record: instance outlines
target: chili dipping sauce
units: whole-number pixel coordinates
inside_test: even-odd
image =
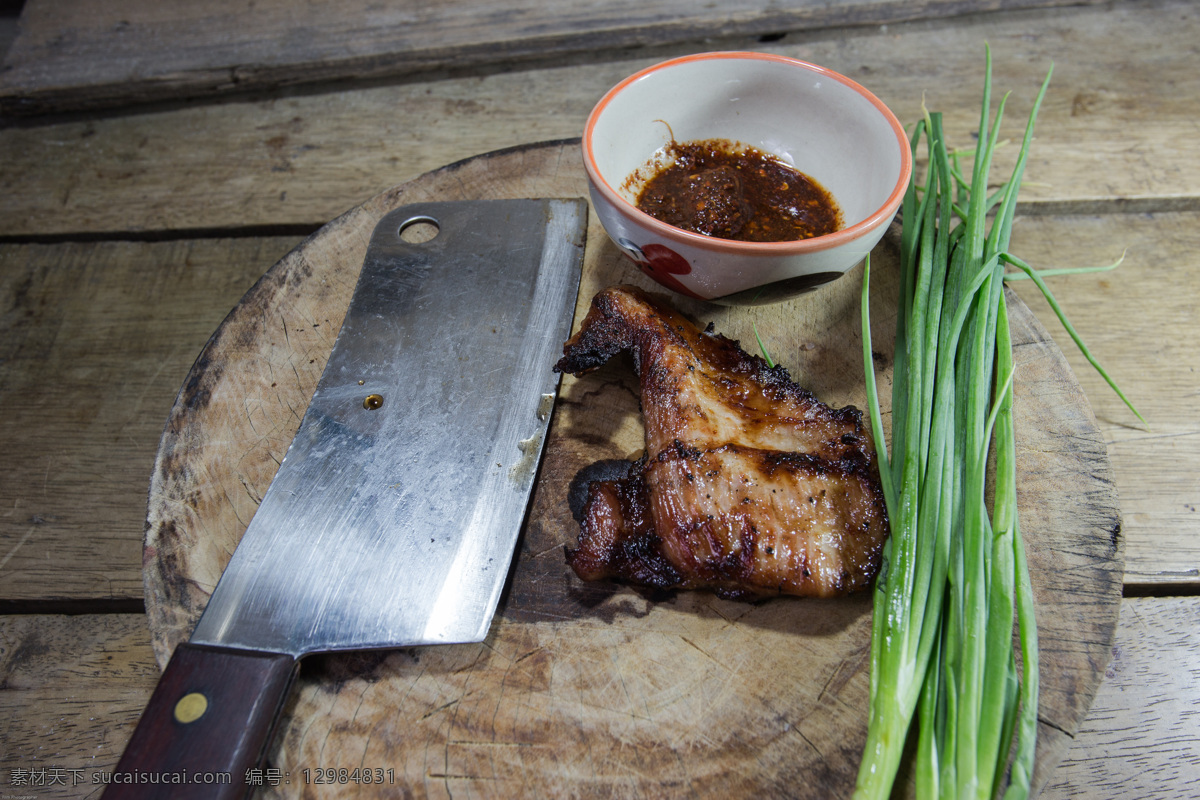
[[[625,184],[631,188],[644,180],[635,203],[637,208],[663,222],[685,230],[717,238],[753,242],[795,241],[835,232],[843,226],[841,210],[829,192],[802,173],[753,147],[720,138],[683,143],[672,142],[648,165],[631,176]]]

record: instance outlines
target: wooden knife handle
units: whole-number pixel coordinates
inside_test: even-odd
[[[183,643],[176,648],[102,796],[107,800],[127,798],[207,798],[229,800],[248,795],[247,772],[259,767],[299,662],[291,656]]]

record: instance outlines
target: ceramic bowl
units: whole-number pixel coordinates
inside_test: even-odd
[[[605,94],[588,117],[582,143],[592,205],[609,236],[641,269],[661,284],[684,295],[720,303],[754,304],[781,300],[837,278],[861,262],[881,238],[900,206],[912,169],[911,151],[899,120],[878,98],[854,81],[825,68],[790,58],[755,52],[716,52],[672,59],[632,75]],[[832,233],[798,241],[757,243],[720,239],[683,230],[658,220],[635,208],[637,187],[629,178],[661,154],[667,145],[707,139],[723,139],[753,147],[774,156],[815,180],[832,195],[843,213],[843,227]]]

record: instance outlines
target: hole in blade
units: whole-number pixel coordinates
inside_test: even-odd
[[[426,216],[418,216],[409,219],[402,223],[397,232],[398,237],[403,241],[409,244],[420,244],[430,241],[439,234],[439,225],[436,219]]]

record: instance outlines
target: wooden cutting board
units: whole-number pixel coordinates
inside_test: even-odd
[[[267,797],[830,798],[850,796],[866,729],[870,606],[867,594],[828,601],[782,598],[754,604],[721,600],[708,593],[657,595],[633,588],[580,582],[564,563],[564,550],[578,534],[567,497],[579,470],[605,459],[634,459],[643,448],[636,379],[628,362],[615,361],[583,379],[564,378],[532,504],[507,590],[485,643],[306,658],[269,757]],[[499,151],[449,166],[378,195],[331,222],[272,267],[231,312],[200,355],[179,394],[163,435],[150,488],[144,564],[147,611],[160,664],[189,634],[297,429],[340,327],[375,222],[388,211],[412,201],[587,195],[578,140]],[[1038,605],[1042,661],[1038,786],[1046,780],[1087,711],[1107,664],[1120,598],[1123,561],[1120,516],[1106,451],[1085,398],[1061,353],[1024,304],[1008,294],[1015,346],[1021,513]],[[673,297],[682,312],[752,346],[756,328],[773,357],[828,404],[864,404],[858,309],[861,266],[842,279],[788,303],[756,308],[725,308]],[[896,291],[895,237],[888,236],[873,254],[873,332],[881,394],[889,395]],[[654,288],[612,245],[592,217],[576,322],[597,289],[621,281]]]

